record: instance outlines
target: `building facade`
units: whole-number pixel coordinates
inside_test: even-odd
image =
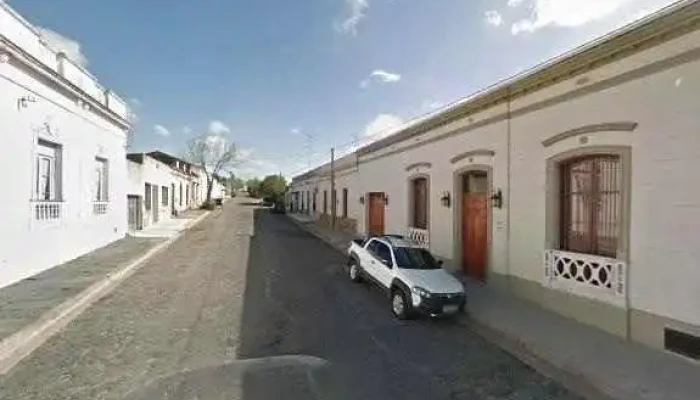
[[[4,3],[0,1],[0,122],[0,130],[4,142],[0,149],[0,167],[5,172],[4,193],[0,202],[0,238],[0,288],[100,247],[124,236],[126,231],[126,197],[127,175],[125,149],[129,127],[127,104],[112,92],[100,85],[94,77],[60,53],[55,53],[45,45],[35,28]]]
[[[695,238],[700,235],[700,191],[694,171],[700,171],[700,2],[681,2],[660,12],[406,126],[394,134],[356,151],[356,166],[336,168],[336,189],[349,188],[348,212],[362,234],[398,233],[408,235],[432,250],[453,269],[569,317],[627,339],[675,351],[672,337],[682,336],[687,343],[700,344],[700,253]],[[328,165],[294,179],[289,193],[327,191]],[[300,208],[304,194],[293,198]]]
[[[127,157],[128,176],[129,182],[127,193],[129,230],[139,230],[166,220],[177,214],[176,204],[178,200],[174,196],[177,180],[170,166],[144,153],[129,153]]]

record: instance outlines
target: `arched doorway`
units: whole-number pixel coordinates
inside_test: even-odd
[[[458,177],[457,184],[460,195],[458,197],[460,201],[456,205],[459,209],[459,227],[461,266],[467,275],[481,281],[486,281],[488,259],[489,211],[489,204],[488,195],[490,185],[488,171],[479,169],[464,171]]]

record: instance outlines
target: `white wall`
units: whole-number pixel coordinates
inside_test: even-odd
[[[632,308],[694,324],[700,325],[700,269],[697,262],[700,256],[696,238],[700,235],[700,191],[694,171],[700,171],[700,74],[700,60],[673,68],[513,119],[512,199],[511,244],[511,273],[533,281],[542,280],[542,252],[545,241],[545,170],[547,158],[570,149],[598,146],[629,146],[631,150],[631,215],[629,269],[629,295]],[[700,34],[696,32],[588,74],[593,83],[700,46]],[[639,124],[634,132],[599,132],[586,135],[588,143],[582,146],[577,137],[566,139],[546,149],[541,142],[557,133],[584,125],[613,121],[631,121]],[[543,97],[564,90],[572,82],[565,82],[547,93],[539,93]],[[514,110],[537,100],[532,96],[515,103]]]
[[[171,218],[172,214],[171,198],[172,194],[172,189],[171,184],[175,183],[170,166],[144,154],[142,164],[129,161],[129,183],[128,194],[141,196],[142,200],[142,205],[143,227],[153,224],[154,211],[158,213],[158,221],[163,221]],[[158,187],[158,194],[157,199],[152,197],[152,201],[157,201],[157,207],[153,204],[150,210],[145,210],[145,183]],[[167,204],[163,205],[162,187],[166,187],[168,192]]]
[[[14,60],[9,63],[0,63],[0,92],[2,96],[0,103],[0,136],[4,141],[0,149],[0,170],[4,171],[3,195],[0,199],[0,238],[0,286],[4,286],[76,257],[125,236],[127,221],[126,199],[127,171],[125,157],[126,133],[89,111],[81,108],[72,100],[39,82],[18,67]],[[62,148],[62,181],[64,205],[64,215],[58,223],[40,224],[34,221],[30,206],[34,191],[35,150],[39,137],[60,144]],[[105,215],[93,215],[93,193],[95,160],[97,156],[107,158],[109,165],[109,204]],[[31,98],[26,107],[18,107],[18,101],[23,98]]]
[[[696,243],[700,233],[700,189],[696,171],[700,171],[700,65],[700,33],[694,32],[586,73],[589,83],[577,84],[579,76],[513,101],[510,147],[508,141],[508,121],[504,120],[469,130],[485,119],[505,114],[507,105],[497,106],[410,139],[361,156],[359,170],[351,191],[359,232],[366,232],[364,207],[357,202],[358,193],[385,192],[390,197],[385,216],[386,233],[404,233],[408,225],[408,180],[415,172],[430,176],[430,226],[431,248],[439,257],[454,257],[454,209],[458,206],[453,173],[473,163],[492,167],[493,188],[503,190],[504,209],[492,209],[489,270],[512,275],[538,283],[543,280],[546,225],[545,195],[547,159],[568,150],[599,146],[626,146],[631,149],[630,238],[629,254],[622,255],[629,266],[629,301],[633,308],[700,326],[700,269],[698,265],[700,250]],[[545,148],[542,141],[562,132],[581,126],[619,121],[637,122],[638,126],[633,132],[598,132],[586,134],[587,142],[582,143],[579,137],[570,137]],[[520,109],[587,87],[591,92],[518,116]],[[682,64],[643,76],[625,74],[674,57]],[[495,151],[494,157],[478,156],[451,164],[451,157],[477,148]],[[446,190],[452,194],[452,207],[444,208],[439,199]],[[597,90],[594,85],[609,79],[618,79],[613,87]],[[330,184],[319,182],[318,211],[322,210],[322,193]],[[407,171],[405,167],[418,162],[427,162],[432,166]],[[465,132],[430,142],[432,138],[456,130]],[[421,142],[427,144],[393,154],[389,153]],[[301,187],[311,182],[297,182],[294,187]]]

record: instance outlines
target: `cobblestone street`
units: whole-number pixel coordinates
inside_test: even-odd
[[[348,282],[341,267],[343,255],[306,232],[283,215],[275,215],[237,198],[190,230],[165,251],[157,255],[109,295],[98,302],[0,380],[0,399],[120,399],[159,377],[194,368],[216,365],[230,361],[288,354],[315,356],[328,362],[343,378],[343,386],[330,398],[383,399],[573,399],[577,397],[462,326],[448,320],[395,321],[390,314],[387,300],[377,291]],[[243,389],[240,394],[215,398],[259,399]]]

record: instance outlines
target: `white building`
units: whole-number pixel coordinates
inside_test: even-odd
[[[700,246],[700,187],[697,176],[700,166],[700,2],[683,2],[448,107],[356,152],[356,163],[338,167],[337,192],[347,189],[350,195],[341,202],[361,233],[401,233],[415,236],[454,269],[567,316],[631,340],[683,353],[683,346],[700,346]],[[322,212],[313,194],[330,191],[329,169],[325,166],[294,179],[290,191],[295,206]]]
[[[128,221],[130,230],[139,230],[162,221],[167,220],[177,213],[176,202],[180,200],[173,195],[177,192],[176,186],[179,182],[174,172],[170,166],[144,153],[131,153],[126,155],[127,161],[129,185],[127,190],[128,204]]]
[[[150,157],[170,167],[170,171],[172,182],[171,187],[175,194],[173,198],[174,202],[171,205],[176,215],[189,209],[198,208],[202,203],[201,190],[202,192],[201,176],[202,174],[198,167],[182,159],[160,151],[155,151],[146,154]]]
[[[129,125],[127,121],[128,110],[124,101],[98,83],[94,77],[60,53],[55,53],[45,45],[35,28],[4,3],[0,2],[0,136],[4,142],[0,149],[0,167],[3,172],[3,195],[0,200],[0,287],[7,285],[100,247],[124,236],[126,229],[126,178],[125,149]]]

